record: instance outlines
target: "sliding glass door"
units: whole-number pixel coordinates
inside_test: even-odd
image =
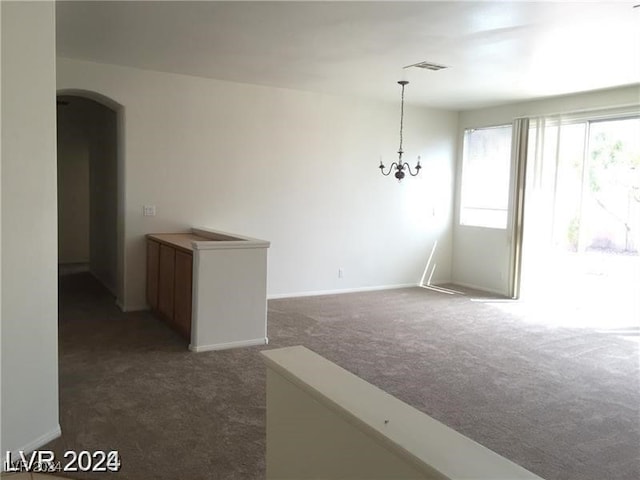
[[[637,293],[640,289],[640,259],[638,252],[640,245],[640,117],[597,119],[566,119],[556,118],[532,119],[529,134],[523,222],[521,296],[543,298],[558,301],[593,301],[598,308],[603,301],[616,304],[639,315]]]

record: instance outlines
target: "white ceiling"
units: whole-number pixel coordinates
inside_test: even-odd
[[[397,82],[403,74],[402,67],[426,60],[451,67],[437,73],[413,68],[403,71],[410,83],[406,91],[407,102],[454,109],[466,109],[539,97],[640,83],[640,8],[632,8],[636,1],[564,2],[523,2],[503,1],[469,2],[164,2],[153,1],[105,2],[57,2],[57,51],[60,56],[233,81],[336,94],[355,95],[391,100],[400,98]]]

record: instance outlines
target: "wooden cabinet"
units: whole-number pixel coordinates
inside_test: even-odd
[[[151,310],[186,338],[190,341],[191,335],[193,254],[188,249],[181,245],[177,245],[149,236],[147,240],[147,300]]]
[[[164,244],[160,244],[158,285],[158,312],[171,321],[174,315],[174,300],[175,268],[175,248]]]
[[[268,344],[267,331],[267,251],[271,242],[203,228],[192,228],[189,232],[148,234],[146,238],[147,244],[147,301],[153,312],[189,341],[189,349],[195,352]]]

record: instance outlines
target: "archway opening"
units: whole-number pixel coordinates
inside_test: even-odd
[[[95,95],[73,92],[59,92],[57,99],[58,213],[58,262],[61,279],[72,274],[80,278],[89,274],[101,283],[115,297],[118,304],[123,305],[122,230],[122,200],[121,117],[121,108],[113,102]]]

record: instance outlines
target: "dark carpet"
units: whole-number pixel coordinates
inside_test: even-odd
[[[555,327],[537,310],[531,315],[512,302],[496,301],[476,294],[452,295],[419,288],[269,301],[268,321],[269,346],[192,354],[183,339],[147,312],[121,313],[108,293],[87,274],[62,277],[60,285],[60,419],[63,436],[44,447],[55,450],[60,458],[65,450],[118,450],[123,464],[119,474],[75,474],[75,478],[166,479],[263,479],[265,471],[265,369],[258,354],[261,349],[301,344],[546,479],[604,480],[640,478],[640,370],[637,326],[623,329]]]

